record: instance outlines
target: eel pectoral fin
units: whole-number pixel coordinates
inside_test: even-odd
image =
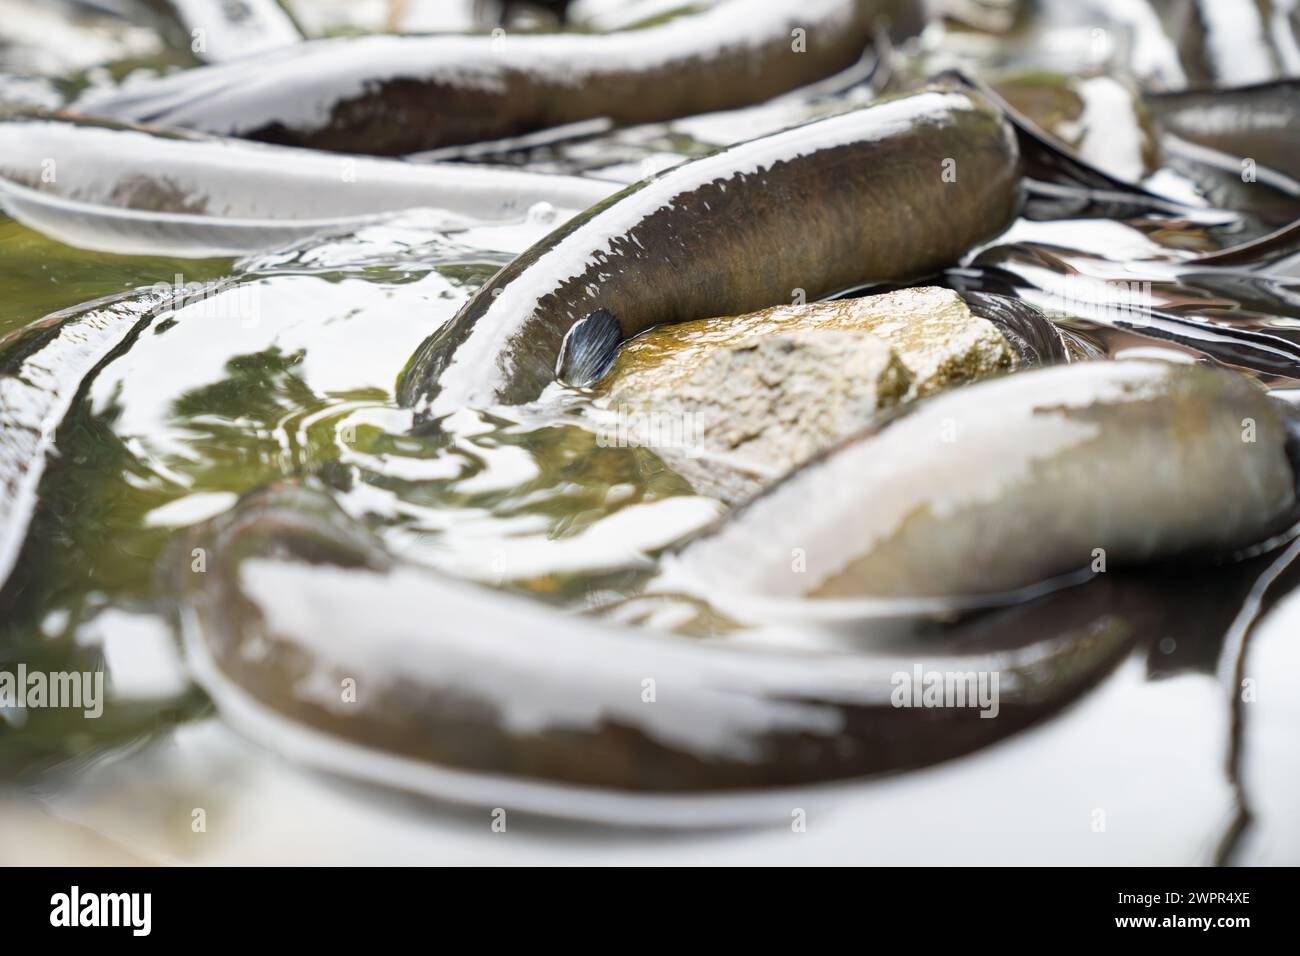
[[[565,335],[560,348],[556,366],[556,376],[559,381],[573,387],[589,387],[601,379],[613,363],[622,340],[622,332],[618,321],[608,310],[598,309],[574,324]]]

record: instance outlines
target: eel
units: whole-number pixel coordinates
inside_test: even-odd
[[[91,373],[143,324],[174,301],[174,295],[164,290],[147,289],[101,299],[52,314],[0,338],[0,587],[7,581],[25,539],[37,501],[37,487],[54,452],[55,434]],[[207,286],[201,292],[208,293],[216,286]]]
[[[228,64],[214,64],[105,91],[90,91],[78,103],[88,113],[160,125],[335,151],[402,154],[485,140],[495,140],[600,117],[620,123],[653,122],[756,103],[842,71],[859,59],[884,21],[905,32],[919,28],[921,18],[916,0],[778,0],[761,4],[729,0],[701,13],[640,30],[606,35],[378,36],[313,40]]]
[[[186,531],[165,563],[190,672],[232,727],[273,750],[321,769],[447,800],[588,820],[677,827],[789,821],[790,808],[815,795],[787,789],[922,766],[972,751],[1048,717],[1103,678],[1134,646],[1166,634],[1168,604],[1144,583],[1117,574],[933,633],[916,645],[888,641],[856,650],[791,648],[660,634],[558,611],[523,597],[439,576],[391,557],[320,489],[284,483],[248,493],[231,511]],[[919,670],[999,682],[989,707],[899,707],[900,687]]]
[[[563,348],[568,362],[591,344],[630,337],[652,326],[754,311],[787,301],[803,292],[810,301],[874,281],[904,280],[930,274],[1006,228],[1021,201],[1014,130],[977,92],[940,86],[753,140],[677,166],[629,188],[559,228],[489,280],[450,322],[423,344],[402,374],[397,395],[424,420],[434,420],[460,408],[523,404],[535,400],[554,379]]]
[[[264,51],[292,45],[302,41],[303,35],[291,16],[277,0],[139,0],[154,15],[163,19],[171,32],[182,38],[192,53],[201,60],[214,63],[235,60]]]
[[[1153,263],[1114,282],[1113,259],[1037,243],[1005,242],[982,250],[962,268],[949,270],[944,279],[968,298],[975,292],[999,293],[1006,304],[1023,299],[1065,323],[1062,332],[1082,354],[1104,355],[1132,347],[1155,347],[1181,352],[1196,360],[1205,358],[1247,372],[1269,388],[1294,388],[1300,381],[1300,335],[1291,327],[1297,315],[1295,292],[1288,287],[1285,258],[1300,250],[1300,224],[1264,239],[1177,263]]]
[[[1270,233],[1222,250],[1205,254],[1187,261],[1189,265],[1203,265],[1277,270],[1281,275],[1294,274],[1296,265],[1294,258],[1300,251],[1300,219]],[[1291,260],[1289,266],[1279,260]]]
[[[1066,576],[1193,554],[1219,555],[1256,545],[1295,519],[1296,478],[1289,447],[1294,413],[1251,380],[1225,368],[1133,359],[1090,361],[1034,369],[960,388],[910,406],[885,426],[869,431],[809,464],[676,552],[665,564],[661,586],[670,590],[679,583],[717,603],[828,602],[827,607],[858,600],[916,598],[975,603],[1045,585]]]
[[[22,112],[0,116],[0,206],[24,224],[71,245],[122,254],[210,255],[260,250],[329,229],[354,227],[388,213],[415,207],[442,210],[446,228],[523,219],[534,204],[547,203],[561,219],[596,204],[620,187],[601,180],[459,164],[417,165],[386,159],[321,154],[315,151],[188,134],[166,133],[61,114]]]
[[[653,633],[556,611],[515,595],[455,581],[395,559],[316,486],[287,482],[247,494],[230,512],[185,531],[165,563],[190,671],[231,725],[276,751],[326,770],[452,801],[624,824],[690,826],[776,820],[810,792],[796,788],[922,766],[969,752],[1047,718],[1106,676],[1133,648],[1166,636],[1170,610],[1186,597],[1167,574],[1161,586],[1126,565],[1198,553],[1220,556],[1262,546],[1294,516],[1296,495],[1292,414],[1244,376],[1221,368],[1135,360],[1082,362],[1039,368],[945,393],[813,462],[669,555],[650,593],[701,595],[725,614],[738,607],[779,622],[782,598],[877,594],[873,603],[854,602],[850,621],[816,622],[825,604],[799,600],[800,633],[808,637],[826,623],[849,639],[788,647],[735,632],[719,642]],[[996,720],[983,720],[975,707],[899,707],[900,682],[935,673],[999,679]],[[1111,566],[1069,586],[1027,594],[1025,588],[1095,562],[1099,547]],[[964,593],[985,612],[940,624],[966,607],[911,598]]]
[[[1250,227],[1246,232],[1251,238],[1286,225],[1300,217],[1300,135],[1296,132],[1300,114],[1300,80],[1282,80],[1220,90],[1193,89],[1177,92],[1147,93],[1143,101],[1159,127],[1166,169],[1186,179],[1211,205],[1240,212]]]
[[[725,615],[731,600],[760,616],[789,595],[847,589],[887,595],[832,622],[802,599],[797,647],[738,630],[712,641],[658,633],[555,610],[525,598],[438,575],[393,557],[316,483],[284,482],[248,493],[228,512],[183,532],[163,565],[190,672],[232,727],[278,752],[320,769],[454,802],[622,824],[703,827],[782,820],[821,784],[923,766],[978,749],[1048,717],[1096,684],[1133,650],[1167,636],[1170,611],[1186,602],[1177,576],[1124,566],[1201,550],[1220,555],[1269,546],[1275,529],[1295,516],[1294,449],[1282,407],[1242,375],[1218,368],[1135,360],[1084,362],[1036,369],[946,393],[817,461],[672,553],[648,596],[703,595]],[[972,616],[956,605],[905,597],[1033,583],[1095,560],[1101,546],[1113,566],[1065,587],[1001,595]],[[933,678],[961,683],[968,706],[910,707],[900,692]],[[983,709],[970,703],[994,674],[999,683]],[[791,558],[802,549],[807,570],[797,575]],[[951,420],[955,442],[942,441]]]
[[[1020,113],[1031,118],[1038,127],[1070,148],[1082,161],[1130,183],[1138,183],[1160,166],[1159,148],[1152,123],[1136,91],[1122,80],[1107,76],[1078,77],[1043,71],[999,72],[989,81],[1001,97]]]
[[[1167,32],[1176,45],[1189,85],[1196,87],[1225,87],[1273,79],[1293,73],[1297,67],[1294,30],[1286,15],[1286,4],[1265,0],[1163,0],[1159,10]]]
[[[1248,158],[1300,183],[1300,80],[1290,79],[1217,90],[1193,90],[1170,93],[1149,93],[1143,98],[1147,107],[1164,130],[1180,139],[1231,157],[1241,173],[1241,161]]]

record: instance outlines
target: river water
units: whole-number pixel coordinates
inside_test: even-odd
[[[1211,607],[1195,627],[1171,610],[1167,634],[1141,647],[1065,713],[981,751],[905,774],[817,789],[771,825],[667,834],[512,815],[507,837],[493,831],[491,808],[455,807],[307,770],[230,730],[188,678],[160,604],[166,545],[177,531],[228,509],[240,494],[282,477],[323,479],[336,501],[404,560],[516,592],[567,610],[596,612],[634,593],[649,553],[713,519],[721,510],[644,448],[606,446],[576,424],[508,422],[465,412],[450,443],[412,436],[410,413],[394,401],[394,383],[411,354],[499,268],[556,225],[551,211],[539,207],[517,222],[441,232],[422,211],[241,259],[128,257],[75,250],[0,218],[0,337],[60,310],[135,287],[187,287],[234,275],[156,315],[95,369],[64,418],[21,556],[0,604],[0,661],[53,670],[106,670],[111,694],[102,719],[89,723],[63,711],[5,711],[0,729],[0,775],[11,785],[0,807],[0,841],[22,853],[186,862],[656,862],[1087,863],[1295,863],[1300,857],[1300,754],[1292,743],[1300,708],[1300,597],[1290,594],[1288,542],[1244,566],[1187,582]],[[1099,354],[1207,355],[1253,374],[1283,395],[1300,381],[1300,297],[1284,263],[1266,278],[1181,265],[1187,257],[1242,237],[1176,219],[1022,221],[938,280],[964,288],[1016,289]],[[865,102],[875,93],[864,87],[658,127],[619,131],[488,160],[630,182],[716,145]],[[1109,300],[1136,291],[1157,305],[1176,304],[1180,321],[1140,322]],[[730,632],[666,607],[643,623],[725,641]],[[806,816],[806,828],[789,826],[795,809]]]

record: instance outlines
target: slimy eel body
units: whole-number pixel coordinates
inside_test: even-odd
[[[950,392],[889,426],[914,452],[863,439],[806,467],[676,555],[673,567],[707,589],[723,578],[748,597],[801,593],[778,576],[797,542],[806,549],[809,588],[908,594],[975,584],[1007,587],[1071,568],[1084,548],[1110,548],[1111,573],[941,628],[921,618],[907,639],[892,629],[909,611],[854,620],[850,643],[800,644],[684,638],[558,612],[523,598],[452,580],[395,560],[321,492],[289,484],[250,493],[234,510],[190,530],[177,548],[210,555],[202,574],[181,558],[169,562],[190,669],[228,721],[261,742],[314,766],[456,801],[613,822],[680,826],[779,820],[789,812],[789,788],[920,766],[973,750],[1050,715],[1104,677],[1133,647],[1166,634],[1170,608],[1187,602],[1175,578],[1144,578],[1121,565],[1200,548],[1217,552],[1261,540],[1294,502],[1294,480],[1278,411],[1252,382],[1224,370],[1130,361],[1086,363],[1028,372]],[[905,684],[931,672],[958,676],[969,704],[917,710],[900,696]],[[957,418],[956,452],[937,451],[947,416]],[[339,705],[341,675],[367,689],[355,703]],[[878,533],[876,514],[903,521],[894,537]],[[982,674],[999,682],[990,694],[970,683]],[[1241,438],[1242,417],[1254,419],[1253,442]],[[649,680],[657,688],[653,706],[643,696]]]
[[[349,156],[181,133],[166,133],[55,114],[0,115],[0,206],[18,220],[68,244],[122,254],[210,255],[243,253],[302,238],[325,229],[353,228],[382,215],[413,208],[437,211],[445,228],[522,219],[535,203],[550,203],[561,220],[609,196],[619,186],[600,180],[458,164],[412,164],[389,159]]]
[[[657,121],[757,103],[848,68],[864,53],[880,23],[913,23],[917,12],[912,0],[806,0],[756,4],[733,0],[701,14],[645,29],[607,35],[379,36],[311,41],[234,63],[211,65],[84,98],[81,107],[92,114],[327,150],[397,154],[510,136],[599,117],[625,123]]]
[[[918,404],[895,421],[814,461],[687,546],[669,562],[667,576],[710,594],[816,600],[927,597],[963,599],[1020,590],[1081,569],[1103,570],[1197,552],[1221,554],[1256,543],[1275,531],[1296,502],[1295,476],[1287,455],[1283,407],[1245,376],[1219,368],[1133,360],[1084,362],[1032,370],[960,388]],[[806,555],[806,568],[792,574],[792,548]]]
[[[980,709],[918,710],[895,706],[899,673],[910,675],[922,659],[900,646],[871,653],[787,651],[721,644],[636,630],[558,612],[519,597],[445,578],[392,560],[320,493],[283,486],[250,494],[232,512],[194,529],[181,544],[210,555],[205,573],[191,573],[189,561],[173,563],[181,628],[191,671],[232,726],[271,748],[324,769],[454,801],[620,823],[684,826],[789,820],[788,794],[768,791],[924,765],[975,749],[1049,715],[1104,676],[1153,626],[1160,604],[1134,582],[1105,580],[984,621],[950,640],[928,641],[924,662],[966,672],[998,672],[997,700]],[[355,704],[339,704],[339,676],[351,676],[363,690]],[[660,688],[653,706],[642,698],[647,677]]]
[[[741,144],[674,168],[633,187],[570,221],[491,279],[447,326],[426,342],[403,374],[398,397],[432,419],[466,406],[485,408],[531,401],[553,380],[562,344],[570,328],[599,309],[614,315],[624,338],[656,325],[754,311],[804,295],[810,301],[871,281],[901,280],[925,274],[952,262],[973,245],[1000,232],[1013,217],[1018,201],[1017,149],[1013,130],[977,93],[935,88]]]

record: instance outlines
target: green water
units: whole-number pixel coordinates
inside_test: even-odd
[[[60,464],[51,469],[41,487],[42,506],[32,526],[28,543],[0,602],[0,659],[47,671],[93,670],[103,665],[95,652],[78,646],[71,634],[89,612],[110,602],[135,600],[150,594],[151,567],[165,536],[140,529],[140,518],[150,499],[132,488],[129,477],[140,470],[105,422],[77,407],[60,433]],[[0,299],[0,337],[8,334],[46,315],[97,298],[172,280],[179,272],[198,282],[228,273],[230,259],[184,260],[115,256],[72,249],[0,217],[0,270],[5,294]],[[29,710],[23,727],[0,730],[0,774],[26,774],[60,760],[147,733],[196,711],[203,703],[193,697],[165,704],[112,706],[97,722],[84,721],[78,712],[51,708]]]
[[[101,297],[163,282],[173,283],[176,275],[184,275],[187,281],[203,281],[217,278],[229,273],[232,259],[193,260],[119,256],[74,249],[47,238],[0,214],[0,277],[4,278],[0,300],[0,338],[50,313]]]
[[[365,239],[344,238],[322,250],[273,256],[239,267],[229,259],[195,261],[122,257],[72,250],[7,220],[0,224],[0,269],[7,293],[2,321],[7,332],[78,303],[162,282],[188,285],[244,270],[234,289],[149,318],[88,380],[56,436],[57,453],[39,484],[40,503],[17,565],[0,601],[0,663],[48,671],[95,670],[104,667],[102,648],[83,639],[87,624],[107,608],[166,616],[168,544],[178,529],[224,508],[236,495],[279,479],[322,479],[344,505],[404,555],[455,572],[488,568],[512,544],[570,539],[620,509],[690,492],[690,487],[644,448],[599,448],[591,432],[568,424],[525,429],[496,421],[451,446],[409,435],[409,416],[392,398],[397,375],[420,341],[450,315],[500,266],[500,254],[471,254],[435,239],[404,254],[375,254]],[[0,729],[0,775],[35,781],[44,770],[112,746],[157,735],[173,724],[208,712],[200,693],[155,701],[110,700],[102,718],[88,722],[69,709],[30,709],[22,725]],[[526,570],[509,577],[503,567],[497,583],[571,606],[586,606],[628,578],[624,570]],[[160,524],[154,517],[178,503],[201,507]]]

